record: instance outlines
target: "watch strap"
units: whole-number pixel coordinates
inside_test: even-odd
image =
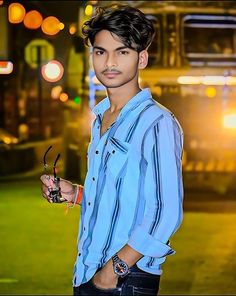
[[[114,264],[121,260],[122,262],[123,260],[122,261],[118,256],[116,252],[116,254],[112,256],[112,260]]]

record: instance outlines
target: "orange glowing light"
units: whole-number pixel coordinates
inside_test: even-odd
[[[64,26],[62,29],[62,24],[56,17],[50,16],[46,18],[45,18],[42,23],[41,28],[44,33],[48,35],[54,35],[58,33],[58,32],[64,28]]]
[[[3,3],[3,1],[0,1],[0,5],[4,4]]]
[[[69,29],[69,33],[72,35],[74,35],[75,34],[77,30],[75,25],[73,24],[72,24]]]
[[[59,25],[59,29],[62,30],[63,30],[65,26],[64,23],[60,22]]]
[[[10,23],[16,24],[22,22],[25,16],[26,11],[25,10],[24,6],[19,3],[11,3],[8,8],[8,18]],[[2,3],[3,5],[3,0]]]
[[[63,92],[62,94],[61,92],[59,99],[61,100],[59,101],[66,102],[67,101],[69,97],[68,98],[68,94]]]
[[[31,29],[38,29],[41,25],[43,20],[42,16],[39,12],[35,10],[30,10],[32,11],[27,12],[24,19],[24,24],[26,28]]]
[[[56,85],[58,86],[53,87],[51,91],[51,97],[54,99],[58,99],[59,98],[62,91],[62,87],[60,85]]]
[[[0,74],[8,74],[12,73],[13,69],[13,63],[9,61],[0,61]]]

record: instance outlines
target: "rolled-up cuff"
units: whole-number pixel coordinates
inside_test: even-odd
[[[141,226],[137,226],[136,228],[131,235],[131,236],[127,244],[140,253],[147,256],[160,258],[169,255],[174,254],[175,252],[170,246],[158,240],[154,237],[147,233],[147,231]]]

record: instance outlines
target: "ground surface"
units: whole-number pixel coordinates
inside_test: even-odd
[[[66,216],[64,205],[50,205],[40,197],[40,186],[38,181],[20,181],[0,183],[0,229],[1,233],[0,246],[0,294],[4,295],[19,294],[40,294],[44,295],[55,294],[72,294],[71,281],[73,266],[76,254],[76,245],[78,225],[80,211],[80,207],[72,208]],[[185,214],[182,226],[171,240],[172,246],[176,251],[175,256],[169,256],[163,266],[164,271],[161,283],[160,294],[179,294],[183,295],[196,294],[204,295],[209,294],[236,294],[236,203],[233,197],[228,198],[224,196],[216,197],[208,193],[202,194],[197,192],[185,195]]]

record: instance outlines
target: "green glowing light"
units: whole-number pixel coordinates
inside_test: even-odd
[[[81,98],[77,96],[74,98],[74,102],[77,104],[80,104],[81,102]]]

